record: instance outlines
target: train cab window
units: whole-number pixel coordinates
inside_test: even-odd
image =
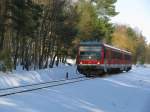
[[[80,59],[100,59],[101,55],[100,52],[94,51],[80,51]]]
[[[94,59],[99,60],[101,57],[101,48],[102,50],[101,46],[80,46],[79,48],[80,52],[79,50],[80,54],[80,59],[87,59],[85,60],[89,59],[87,60],[91,59]]]

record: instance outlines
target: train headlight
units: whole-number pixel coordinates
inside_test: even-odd
[[[81,61],[80,64],[83,64]]]
[[[97,62],[97,64],[100,64],[100,62]]]

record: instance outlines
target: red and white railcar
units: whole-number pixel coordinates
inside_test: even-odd
[[[105,72],[109,72],[114,71],[119,72],[124,71],[128,71],[130,70],[132,65],[131,58],[131,53],[127,51],[123,50],[117,48],[103,43],[97,42],[81,42],[78,48],[77,63],[77,69],[80,73],[88,75],[92,74],[93,75]]]

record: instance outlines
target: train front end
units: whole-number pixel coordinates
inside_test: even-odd
[[[95,75],[99,74],[103,72],[103,66],[104,62],[103,57],[104,59],[104,54],[102,44],[101,44],[98,42],[84,42],[80,43],[78,50],[77,63],[77,69],[79,72],[80,73],[86,75],[86,76]]]

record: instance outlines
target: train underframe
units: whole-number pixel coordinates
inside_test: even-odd
[[[104,66],[91,65],[93,66],[89,65],[78,65],[77,68],[78,72],[85,75],[89,77],[90,76],[102,76],[107,73],[107,74],[120,73],[124,71],[128,72],[132,68],[131,65],[126,65],[118,67],[113,67],[109,66],[110,67],[106,66],[108,67]]]

